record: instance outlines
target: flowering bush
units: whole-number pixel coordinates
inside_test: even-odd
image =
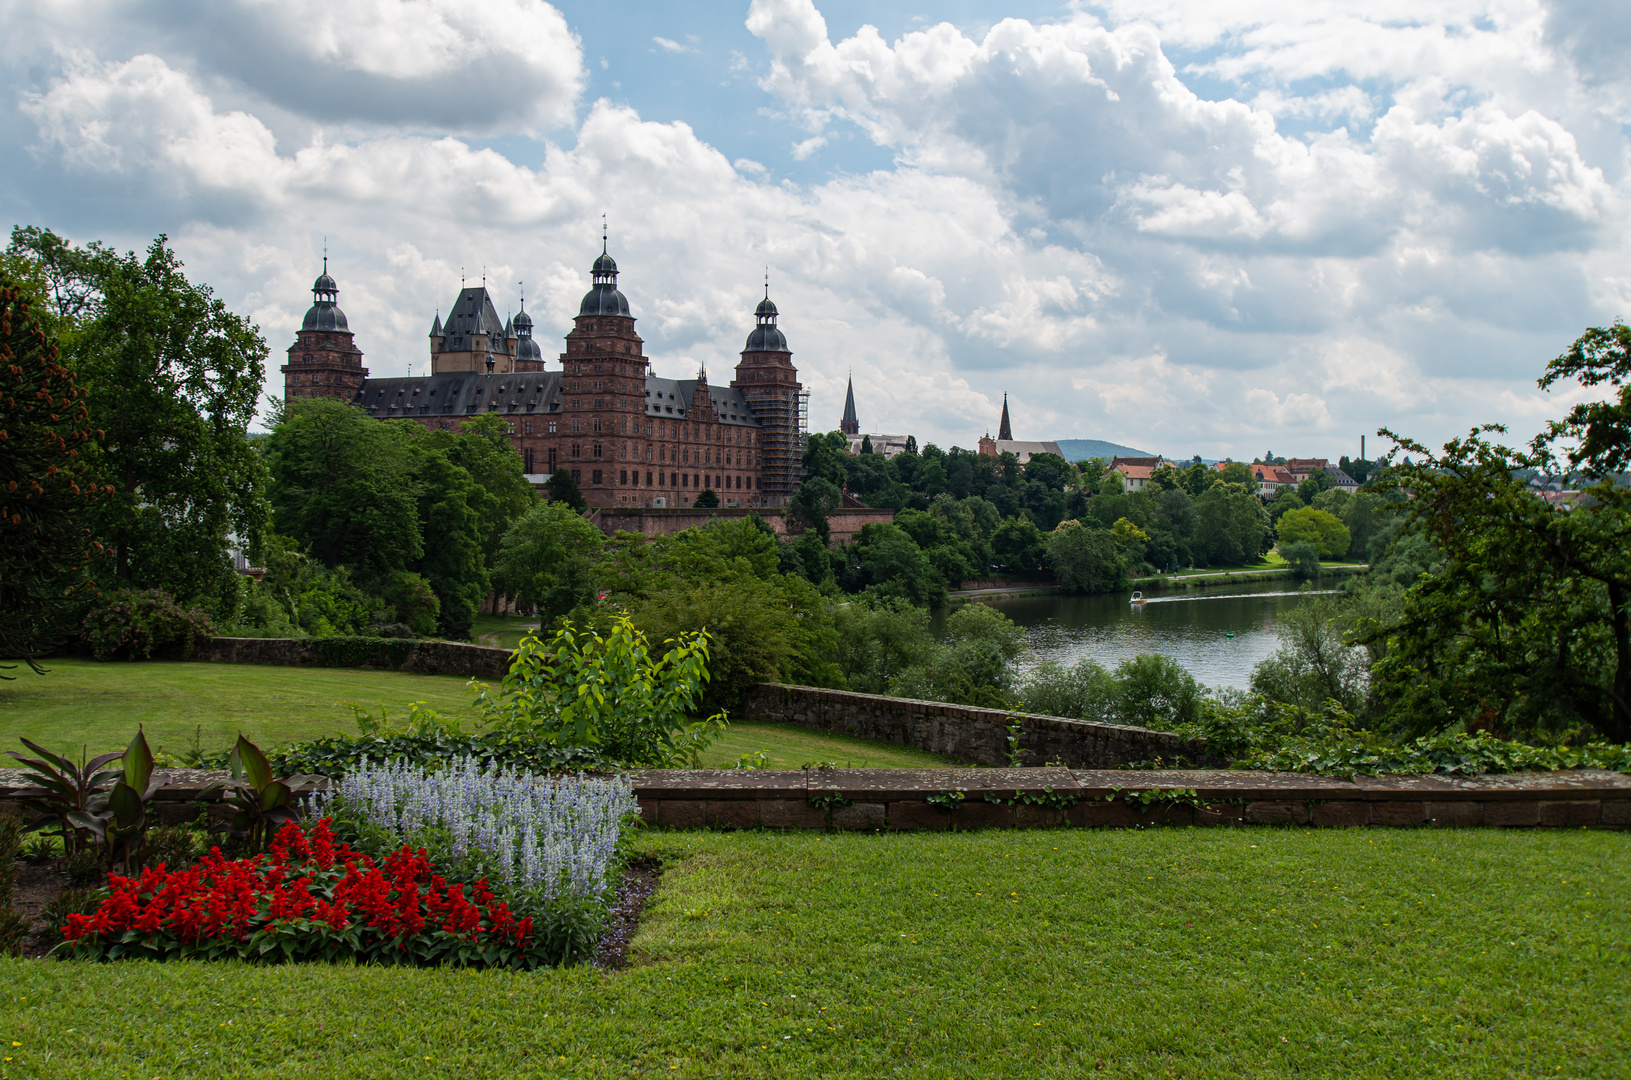
[[[144,591],[121,591],[105,598],[105,602],[90,611],[82,623],[82,639],[97,660],[107,660],[119,657],[134,660],[150,659],[155,651],[178,644],[181,655],[189,657],[198,638],[213,635],[214,629],[208,616],[199,609],[183,610],[167,592],[155,589]]]
[[[268,854],[228,861],[217,849],[188,869],[171,871],[161,864],[135,877],[109,876],[109,895],[88,915],[68,915],[62,948],[72,956],[90,959],[238,958],[263,962],[312,960],[530,968],[572,960],[571,948],[524,916],[519,918],[481,879],[468,886],[444,881],[425,851],[404,846],[378,863],[336,839],[326,817],[306,831],[292,821],[278,832]]]
[[[471,877],[491,877],[519,908],[545,910],[565,899],[599,903],[607,893],[623,820],[638,809],[630,782],[624,777],[536,776],[462,757],[438,771],[396,762],[378,765],[365,762],[337,781],[319,803],[369,848],[384,850],[407,844],[434,851],[437,861]]]

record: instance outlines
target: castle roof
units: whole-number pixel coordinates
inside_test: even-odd
[[[314,302],[302,321],[302,330],[335,331],[349,332],[347,318],[337,305],[338,288],[334,278],[329,276],[325,254],[322,273],[315,279],[312,289]]]

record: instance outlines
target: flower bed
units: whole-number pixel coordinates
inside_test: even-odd
[[[486,877],[517,906],[540,911],[575,901],[598,904],[606,897],[624,820],[639,811],[628,777],[538,776],[463,757],[438,770],[400,762],[364,763],[348,773],[315,801],[359,844],[378,852],[404,845],[427,848],[439,863],[469,878]]]
[[[278,833],[268,855],[228,860],[217,849],[188,869],[149,868],[139,878],[110,876],[109,895],[90,915],[69,915],[62,948],[70,956],[91,959],[238,958],[253,961],[371,961],[385,964],[483,966],[534,968],[571,960],[572,943],[514,913],[481,879],[467,885],[451,884],[435,871],[427,852],[403,846],[378,863],[336,838],[326,817],[306,830],[291,822]]]

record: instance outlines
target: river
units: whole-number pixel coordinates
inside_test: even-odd
[[[1112,669],[1125,658],[1157,652],[1174,658],[1206,686],[1248,688],[1253,667],[1277,649],[1276,623],[1280,614],[1315,594],[1295,591],[1288,580],[1149,594],[1145,605],[1130,604],[1130,592],[1088,596],[1044,595],[1001,597],[986,601],[1026,629],[1029,649],[1020,662],[1024,668],[1047,660],[1069,664],[1087,656]]]

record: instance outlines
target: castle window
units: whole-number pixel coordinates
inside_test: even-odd
[[[628,482],[628,470],[620,470],[620,483],[626,485]]]
[[[602,419],[598,417],[593,419],[593,430],[599,433],[602,429]]]
[[[555,471],[557,463],[557,451],[553,446],[547,450],[548,470],[552,473]]]
[[[572,433],[578,433],[581,429],[581,420],[575,417],[572,421]]]
[[[574,469],[570,472],[575,483],[581,483],[581,474],[580,470]]]
[[[581,456],[581,447],[579,443],[572,443],[570,449],[570,453],[573,458],[577,458]]]
[[[602,483],[602,470],[592,470],[591,479],[592,484],[598,485]]]
[[[552,435],[557,433],[557,422],[553,420],[547,421],[547,433]]]
[[[524,422],[523,426],[524,430],[524,434],[529,436],[533,435],[533,422],[529,420]]]
[[[526,448],[523,453],[524,461],[524,472],[530,474],[534,472],[534,448]]]
[[[311,353],[305,353],[303,356],[303,362],[307,364],[312,363],[313,358]]]
[[[602,457],[602,443],[598,442],[594,442],[592,448],[593,457],[598,458]]]

